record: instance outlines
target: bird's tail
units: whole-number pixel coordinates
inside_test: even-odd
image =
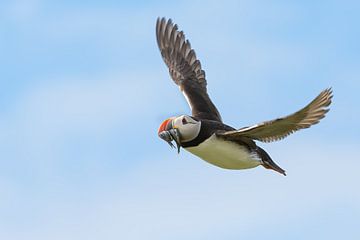
[[[262,148],[258,147],[257,150],[258,155],[260,156],[262,161],[262,165],[264,168],[273,170],[282,174],[285,176],[286,176],[285,170],[284,170],[275,163],[271,158]]]

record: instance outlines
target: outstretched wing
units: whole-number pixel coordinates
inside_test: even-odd
[[[206,86],[205,72],[201,68],[200,61],[196,59],[195,51],[191,47],[190,43],[185,37],[182,31],[178,31],[177,25],[172,23],[170,18],[167,22],[165,18],[157,18],[156,31],[157,42],[163,59],[169,69],[170,76],[179,87],[191,108],[193,116],[202,119],[207,119],[221,122],[221,117],[217,109],[208,96]]]
[[[267,121],[256,125],[247,127],[237,130],[220,133],[218,135],[226,139],[238,139],[242,137],[246,137],[264,142],[270,142],[280,140],[286,137],[292,133],[301,129],[309,128],[310,126],[318,123],[325,115],[329,110],[327,107],[331,104],[332,94],[331,88],[330,88],[323,91],[310,103],[305,107],[297,112],[291,115],[281,118],[276,119],[271,121]]]

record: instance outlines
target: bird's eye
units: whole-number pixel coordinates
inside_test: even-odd
[[[184,125],[188,123],[185,117],[183,117],[182,120],[182,124]]]

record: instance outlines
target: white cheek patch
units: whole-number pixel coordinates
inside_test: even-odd
[[[198,135],[200,131],[201,127],[201,122],[199,122],[193,123],[193,122],[185,124],[182,123],[182,119],[186,116],[181,116],[174,120],[175,125],[179,131],[182,143],[183,142],[188,142],[195,139]]]
[[[184,132],[183,137],[184,135],[183,140],[184,142],[188,142],[195,139],[198,135],[200,131],[201,127],[201,122],[199,122],[195,124],[187,124],[183,125],[184,130],[182,131]]]

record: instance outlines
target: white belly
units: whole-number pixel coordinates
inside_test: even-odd
[[[195,147],[184,148],[191,153],[212,164],[222,168],[229,169],[240,169],[253,168],[261,164],[261,160],[255,153],[251,153],[244,147],[238,144],[227,141],[222,140],[218,138],[213,134],[211,137],[199,145]]]

